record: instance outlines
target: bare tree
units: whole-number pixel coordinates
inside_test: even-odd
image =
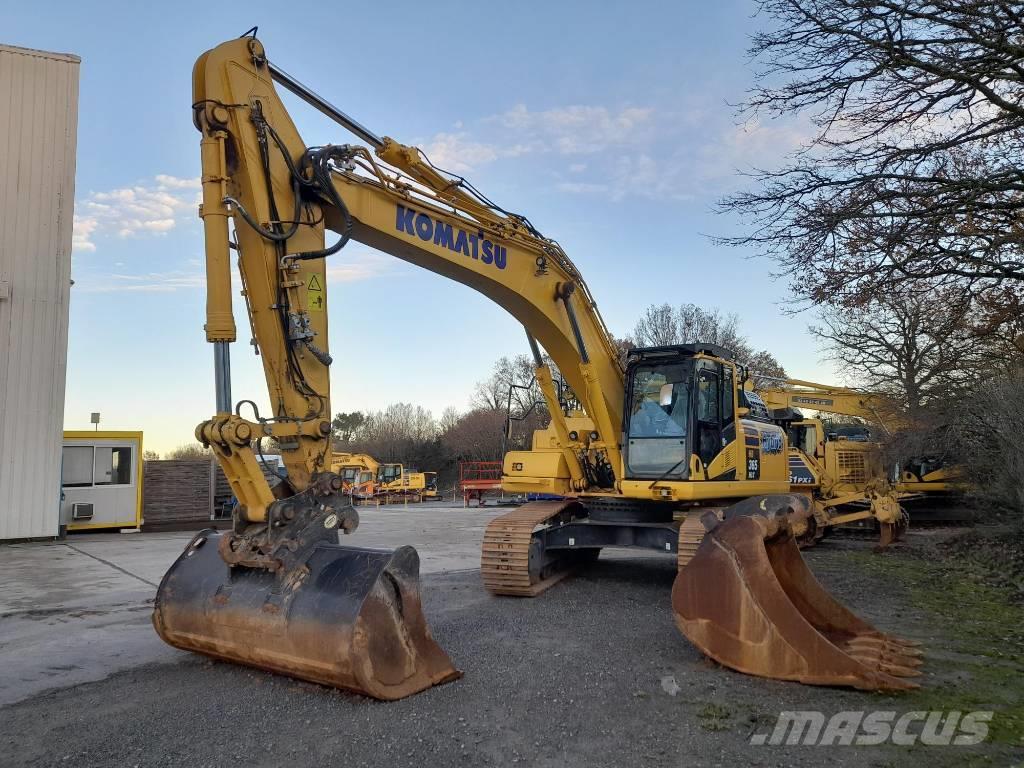
[[[489,377],[477,383],[475,392],[471,399],[471,405],[476,409],[506,411],[511,393],[511,409],[514,415],[529,412],[535,403],[544,401],[535,379],[534,361],[528,355],[518,355],[512,358],[502,357],[497,360]]]
[[[441,417],[438,422],[438,431],[442,436],[448,432],[458,423],[462,416],[459,410],[453,406],[448,406],[442,413]]]
[[[706,309],[691,303],[684,304],[674,307],[666,303],[659,305],[649,305],[635,326],[630,339],[636,346],[661,346],[700,342],[720,345],[736,352],[749,352],[749,346],[739,331],[739,317],[734,314],[723,315],[717,308]]]
[[[1013,512],[1018,525],[1024,524],[1024,484],[1020,481],[1024,474],[1024,453],[1020,449],[1020,436],[1024,431],[1024,369],[1018,369],[979,380],[951,414],[953,429],[949,430],[953,449],[971,487],[971,493],[984,502]]]
[[[690,302],[674,308],[667,303],[660,305],[649,305],[638,321],[629,339],[629,344],[641,347],[696,343],[716,344],[732,351],[738,361],[748,366],[751,370],[766,376],[780,378],[786,375],[784,368],[769,352],[755,350],[740,330],[739,317],[735,314],[724,315],[716,308],[703,308]]]
[[[826,343],[829,356],[847,371],[852,383],[886,395],[902,407],[912,420],[916,420],[930,401],[949,398],[951,394],[977,366],[975,352],[977,345],[965,303],[951,296],[947,302],[921,299],[882,300],[853,309],[834,309],[824,313],[822,323],[809,329]]]
[[[212,451],[201,444],[196,442],[181,445],[170,451],[166,454],[166,458],[170,460],[184,460],[207,459],[212,457]]]
[[[973,295],[994,290],[1002,296],[1004,281],[1024,282],[1024,174],[1021,149],[1024,144],[1024,6],[1018,2],[966,2],[962,0],[760,0],[766,31],[754,35],[750,53],[760,64],[758,84],[742,107],[745,116],[800,116],[810,119],[815,132],[782,169],[755,172],[756,189],[725,198],[720,207],[750,222],[749,231],[720,241],[755,248],[777,260],[797,296],[813,303],[857,306],[884,295],[953,287]]]
[[[501,460],[503,446],[504,410],[476,408],[470,411],[463,416],[443,434],[442,440],[453,459],[460,461],[490,461]]]
[[[784,379],[788,376],[781,363],[769,352],[763,350],[752,354],[746,361],[755,389],[774,384],[780,379]]]

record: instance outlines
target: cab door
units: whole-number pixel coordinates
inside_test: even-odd
[[[697,363],[696,378],[697,388],[695,410],[695,437],[693,449],[706,468],[722,450],[724,444],[723,435],[724,422],[723,413],[724,407],[722,368],[720,363],[700,359]]]

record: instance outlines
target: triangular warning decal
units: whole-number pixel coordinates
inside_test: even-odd
[[[307,287],[308,291],[322,292],[322,288],[321,284],[316,274],[312,274],[308,282]]]

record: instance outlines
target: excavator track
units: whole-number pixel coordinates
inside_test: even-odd
[[[704,538],[707,531],[702,519],[703,515],[709,512],[713,512],[719,521],[723,520],[725,508],[718,508],[700,507],[687,512],[680,525],[677,549],[677,569],[682,570],[692,559]]]
[[[568,563],[551,560],[544,565],[544,554],[534,543],[533,534],[539,527],[585,515],[583,507],[576,500],[531,502],[494,519],[488,524],[483,537],[481,556],[481,573],[485,587],[493,594],[502,595],[533,597],[548,589],[570,573]]]
[[[701,509],[687,512],[680,525],[677,552],[677,567],[680,571],[690,562],[704,538],[706,531],[701,519],[702,514],[707,510]]]

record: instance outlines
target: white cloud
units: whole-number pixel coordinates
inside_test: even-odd
[[[557,189],[572,194],[603,196],[612,200],[636,197],[677,201],[718,194],[737,185],[737,172],[778,166],[787,156],[805,146],[815,133],[811,121],[782,119],[734,125],[729,112],[689,99],[671,109],[636,106],[571,105],[536,111],[521,103],[503,112],[476,121],[466,128],[460,121],[455,132],[438,134],[422,144],[428,156],[441,168],[463,175],[504,158],[532,155],[544,158],[545,168]]]
[[[743,124],[730,126],[715,139],[700,148],[695,169],[697,177],[706,182],[726,181],[735,186],[737,173],[776,167],[782,163],[786,157],[805,146],[818,132],[808,119],[780,119],[767,122],[753,120]]]
[[[91,240],[92,236],[99,224],[97,218],[92,216],[82,216],[76,213],[73,218],[72,252],[95,252],[96,248],[95,244]]]
[[[486,139],[474,136],[464,128],[462,121],[455,122],[456,131],[439,133],[429,140],[420,142],[424,152],[436,166],[456,174],[464,174],[502,158],[517,157],[530,154],[582,155],[640,143],[651,134],[654,110],[650,108],[626,107],[616,110],[601,106],[574,105],[541,111],[531,111],[522,103],[504,112],[480,120],[480,132]],[[572,164],[573,172],[581,172],[587,168],[586,163]]]
[[[357,282],[385,275],[400,273],[405,263],[400,260],[376,251],[349,245],[337,254],[327,259],[326,275],[329,283],[348,283]]]
[[[127,292],[160,293],[172,292],[184,289],[194,289],[206,286],[205,276],[200,272],[169,271],[165,272],[153,272],[141,274],[113,274],[101,278],[91,277],[76,282],[76,292],[95,293]]]
[[[76,203],[77,212],[74,218],[73,250],[80,252],[96,252],[95,237],[112,234],[122,238],[151,235],[163,235],[170,231],[181,221],[195,214],[200,198],[200,180],[196,178],[181,178],[160,173],[152,182],[100,192],[92,192]]]
[[[199,177],[184,178],[163,174],[158,174],[155,178],[158,184],[166,188],[183,189],[190,189],[197,190],[201,188],[201,183]]]
[[[567,155],[596,153],[617,146],[639,143],[649,132],[652,126],[654,113],[653,108],[627,107],[614,111],[602,106],[573,105],[533,113],[523,104],[519,104],[491,120],[518,136],[534,151],[552,151]]]
[[[461,174],[469,171],[476,167],[492,162],[498,158],[500,153],[497,146],[473,141],[463,132],[437,134],[423,146],[423,151],[434,165],[451,172]]]

